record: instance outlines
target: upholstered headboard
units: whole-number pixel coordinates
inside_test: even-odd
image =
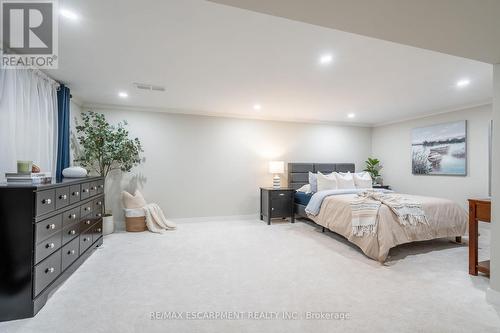
[[[311,172],[315,173],[319,171],[323,173],[340,172],[355,172],[355,163],[288,163],[288,187],[290,188],[297,189],[309,182],[308,177],[308,173]]]

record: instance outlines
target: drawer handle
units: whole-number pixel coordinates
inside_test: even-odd
[[[102,231],[101,228],[98,228],[97,231],[99,233]]]
[[[50,243],[46,245],[46,248],[54,248],[55,246],[55,244],[54,243]]]
[[[70,235],[75,235],[76,233],[76,231],[74,230],[72,230],[70,231],[69,232]]]
[[[95,187],[91,187],[91,190],[97,190],[97,187],[93,186]]]
[[[101,189],[105,186],[102,184],[98,186],[100,187],[98,188],[102,188]]]
[[[98,205],[102,205],[102,203],[103,202],[99,201],[95,204]]]
[[[86,211],[90,211],[91,207],[85,207],[84,210]]]
[[[89,191],[89,189],[83,189],[82,192],[85,193]]]
[[[48,226],[47,224],[47,229],[55,229],[56,227],[56,225],[54,224],[49,224]]]
[[[69,219],[76,219],[76,214],[70,214],[69,217]]]
[[[102,215],[103,214],[99,213],[95,215],[98,217],[102,217]]]
[[[62,195],[61,196],[60,194],[59,199],[64,200],[68,199],[67,198],[67,195],[65,194]]]
[[[284,196],[285,194],[284,193],[280,193],[279,196]]]
[[[42,202],[42,204],[47,204],[47,205],[51,204],[52,200],[51,202],[51,199],[43,199]]]
[[[85,242],[91,239],[85,238],[82,240]]]
[[[89,220],[88,220],[84,223],[88,225],[92,222]]]
[[[70,250],[69,252],[68,250],[68,255],[74,255],[75,254],[75,250]]]
[[[80,194],[79,191],[76,191],[71,194],[74,196],[78,196]]]
[[[44,271],[48,274],[54,273],[55,272],[55,268],[51,267],[45,270],[47,271]]]

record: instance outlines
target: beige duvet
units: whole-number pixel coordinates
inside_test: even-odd
[[[412,199],[421,203],[429,222],[428,225],[422,224],[403,226],[399,223],[393,212],[384,203],[380,207],[377,219],[377,231],[373,234],[366,234],[361,237],[352,234],[350,202],[357,194],[346,194],[325,197],[318,216],[308,215],[314,222],[345,237],[360,248],[367,256],[381,262],[385,261],[391,248],[404,243],[440,238],[461,236],[465,234],[468,218],[464,209],[457,204],[449,200],[438,198],[408,195]]]

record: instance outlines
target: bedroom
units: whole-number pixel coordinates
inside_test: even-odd
[[[35,204],[15,199],[8,190],[10,182],[0,185],[0,215],[3,221],[15,221],[13,213],[31,213],[23,244],[17,234],[17,221],[0,238],[13,268],[24,252],[22,294],[7,265],[0,272],[0,332],[84,331],[91,325],[97,331],[334,331],[497,331],[500,326],[499,309],[500,276],[499,231],[495,223],[478,223],[479,235],[469,235],[469,199],[496,198],[498,193],[496,135],[499,107],[500,26],[495,18],[500,10],[496,2],[480,1],[478,6],[443,0],[438,5],[408,1],[396,8],[393,1],[320,2],[293,1],[293,6],[282,1],[68,1],[58,1],[53,52],[57,52],[57,65],[36,69],[0,68],[0,178],[34,163],[57,184],[41,185],[34,193],[65,188],[56,182],[64,167],[85,166],[93,177],[102,174],[91,169],[94,126],[84,121],[100,114],[115,128],[106,127],[108,135],[124,120],[128,136],[115,144],[124,144],[124,171],[113,170],[104,178],[64,180],[75,186],[92,193],[87,199],[42,213],[22,210]],[[398,193],[444,199],[459,216],[451,219],[430,216],[427,206],[421,207],[430,223],[427,236],[416,235],[389,244],[387,257],[372,255],[358,241],[376,235],[346,236],[337,227],[343,218],[334,218],[336,197],[361,199],[360,191],[326,197],[320,205],[327,222],[300,213],[287,186],[309,185],[309,173],[324,172],[326,191],[335,191],[330,174],[336,171],[362,175],[368,157],[380,159],[380,177],[372,179]],[[90,248],[72,264],[54,274],[43,264],[74,241],[86,239],[85,212],[78,210],[83,223],[72,237],[44,250],[47,256],[37,259],[38,245],[55,236],[60,224],[52,222],[39,243],[36,228],[53,217],[85,207],[103,202],[106,208],[90,208],[95,214],[113,215],[93,218]],[[128,226],[144,228],[146,217],[124,216],[135,212],[137,197],[123,199],[122,191],[141,191],[147,203],[159,205],[172,229],[162,233],[125,231]],[[470,275],[470,251],[477,237],[479,262],[491,259],[491,274]],[[457,229],[443,237],[431,223],[454,222]],[[37,288],[36,267],[49,270],[42,276],[58,275]],[[422,148],[427,174],[413,174]],[[399,225],[395,219],[366,222],[373,226]],[[60,230],[72,232],[74,223],[61,221]],[[395,218],[385,203],[377,210]],[[352,230],[352,211],[343,224]],[[269,214],[284,215],[266,224]],[[287,197],[274,207],[273,197]],[[293,168],[298,165],[307,165],[300,173]],[[404,233],[415,226],[400,226]],[[275,180],[281,188],[272,189]]]

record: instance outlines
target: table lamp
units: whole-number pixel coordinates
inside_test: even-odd
[[[273,188],[280,188],[280,178],[279,174],[283,174],[284,172],[284,162],[282,161],[270,161],[269,164],[269,173],[274,174],[273,181]]]

